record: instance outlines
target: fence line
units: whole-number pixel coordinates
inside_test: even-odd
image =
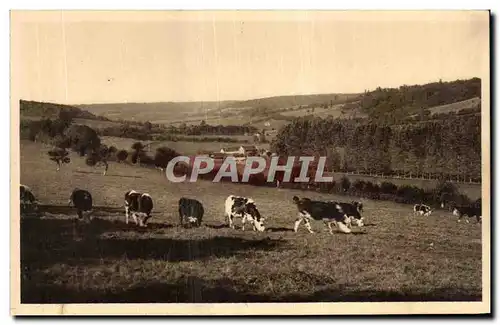
[[[427,178],[423,177],[416,177],[396,176],[392,176],[380,174],[365,174],[353,172],[338,172],[347,175],[359,176],[366,177],[374,177],[386,179],[391,179],[412,180],[432,180],[437,181],[440,179],[431,177]],[[481,182],[471,181],[473,180],[465,181],[449,179],[445,179],[446,181],[459,184],[466,184],[481,185]]]

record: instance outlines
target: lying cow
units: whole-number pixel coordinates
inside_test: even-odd
[[[179,201],[179,214],[180,222],[181,226],[184,225],[185,218],[189,225],[196,225],[197,227],[201,226],[202,219],[204,214],[204,209],[202,203],[196,200],[182,197]]]
[[[317,221],[322,220],[328,228],[330,234],[333,234],[332,224],[340,229],[339,230],[345,233],[351,233],[351,229],[349,227],[350,219],[342,209],[342,208],[338,203],[334,202],[313,201],[308,198],[304,198],[300,199],[295,195],[292,200],[298,209],[298,218],[295,222],[294,228],[294,232],[297,232],[299,226],[302,221],[304,221],[306,228],[310,233],[314,233],[311,228],[310,221],[315,220]]]
[[[264,223],[264,218],[260,214],[257,208],[253,199],[231,195],[226,198],[225,204],[225,217],[227,217],[230,228],[234,229],[234,224],[233,219],[236,217],[242,217],[242,230],[244,230],[246,222],[249,221],[253,223],[253,230],[256,231],[263,232],[265,229]]]
[[[428,206],[423,204],[415,204],[413,209],[414,213],[414,215],[421,214],[419,215],[427,216],[431,215],[432,211],[431,207]]]
[[[363,227],[364,225],[364,218],[360,215],[363,210],[363,205],[361,202],[355,201],[350,202],[352,203],[348,203],[340,202],[338,203],[342,209],[345,214],[349,217],[348,224],[347,224],[350,228],[353,220],[358,227]]]
[[[149,218],[151,218],[151,212],[153,208],[153,201],[151,197],[148,193],[140,193],[134,190],[130,190],[125,193],[125,209],[126,225],[129,221],[129,216],[132,216],[136,224],[142,227],[146,227],[146,224]]]
[[[68,201],[68,205],[73,204],[77,210],[77,214],[79,219],[85,219],[88,221],[90,220],[90,216],[92,212],[93,204],[93,200],[91,195],[88,191],[80,189],[74,189]]]
[[[23,213],[37,211],[38,209],[38,203],[32,191],[28,186],[21,184],[20,185],[20,212]]]
[[[473,204],[469,206],[455,206],[453,209],[453,215],[457,216],[458,218],[457,222],[460,222],[463,217],[466,216],[468,217],[465,220],[466,223],[469,223],[469,218],[473,217],[475,216],[477,220],[478,223],[481,223],[482,215],[482,210],[481,206],[476,204]]]

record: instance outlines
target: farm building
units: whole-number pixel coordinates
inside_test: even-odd
[[[240,156],[238,155],[249,156],[254,156],[258,155],[259,152],[257,147],[253,145],[243,145],[239,147],[232,147],[222,148],[219,153],[223,153],[227,155]]]
[[[242,145],[240,148],[240,153],[246,156],[257,156],[259,152],[257,147],[253,145]]]
[[[227,154],[216,152],[212,153],[211,154],[210,152],[209,157],[217,160],[218,159],[222,160],[225,159],[226,155]]]
[[[240,149],[242,148],[240,147],[225,147],[220,150],[220,154],[221,153],[228,155],[232,155],[236,154],[241,153]]]

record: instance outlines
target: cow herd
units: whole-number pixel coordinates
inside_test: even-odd
[[[323,221],[330,234],[333,234],[333,226],[344,233],[351,233],[353,224],[359,227],[364,227],[363,204],[357,200],[349,203],[344,202],[312,200],[308,198],[294,196],[291,201],[297,208],[298,216],[295,221],[293,230],[297,233],[299,225],[303,222],[308,232],[313,233],[310,221]],[[256,203],[252,198],[230,195],[225,199],[224,214],[228,227],[234,230],[236,218],[241,218],[241,229],[245,231],[245,224],[250,223],[254,231],[262,232],[266,230],[265,219],[260,213]],[[128,225],[130,218],[140,227],[146,227],[154,207],[153,199],[150,194],[129,189],[124,196],[125,221]],[[178,202],[179,224],[183,226],[197,227],[201,226],[205,211],[202,203],[196,199],[181,197]],[[93,201],[91,193],[83,189],[74,189],[70,195],[67,205],[73,205],[77,211],[78,218],[90,221],[93,208]],[[452,206],[451,211],[457,217],[459,223],[465,215],[467,224],[470,218],[476,216],[478,224],[481,220],[481,199],[470,205],[464,206]],[[20,194],[21,214],[26,211],[38,211],[38,203],[31,189],[25,185],[20,185]],[[424,204],[415,204],[413,208],[414,215],[431,216],[432,208]]]
[[[466,223],[469,223],[469,218],[476,217],[477,222],[481,224],[482,218],[482,207],[481,198],[469,205],[457,205],[453,203],[449,203],[449,207],[453,215],[458,217],[457,222],[461,222],[464,217]],[[430,206],[423,204],[415,204],[413,210],[415,215],[430,216],[432,212],[432,208]],[[444,201],[441,205],[442,209],[445,207]]]

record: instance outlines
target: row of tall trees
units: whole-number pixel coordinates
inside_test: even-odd
[[[176,127],[171,125],[167,127],[167,132],[173,134],[196,135],[235,135],[252,134],[258,132],[258,130],[256,127],[245,125],[212,125],[208,124],[204,121],[201,121],[201,123],[197,125],[187,125],[184,123]]]
[[[377,124],[372,121],[308,118],[310,119],[298,119],[281,129],[272,144],[273,149],[280,155],[320,155],[329,157],[329,162],[332,170],[355,171],[362,173],[391,173],[395,172],[412,173],[416,176],[424,174],[457,175],[467,178],[479,178],[481,174],[481,116],[455,116],[445,120],[432,121],[424,123],[397,125]]]
[[[151,140],[155,137],[159,137],[163,140],[168,141],[200,141],[209,142],[213,141],[234,142],[238,141],[228,137],[229,136],[251,134],[258,132],[257,128],[251,126],[239,125],[209,125],[203,121],[198,125],[190,125],[182,124],[178,126],[168,125],[170,126],[162,126],[153,124],[146,122],[142,125],[128,123],[102,128],[97,131],[103,136],[111,136],[137,139],[142,141]],[[183,138],[182,135],[189,136],[211,135],[216,136],[227,136],[219,139],[215,138],[198,139],[188,138]]]

